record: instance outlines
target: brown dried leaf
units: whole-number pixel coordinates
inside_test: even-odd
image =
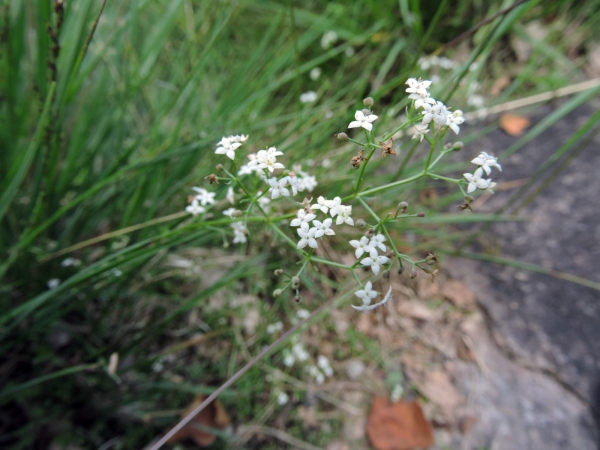
[[[387,397],[374,397],[370,414],[367,425],[367,434],[375,450],[409,450],[417,448],[427,448],[434,443],[431,425],[426,420],[418,403],[402,401],[390,404]]]
[[[475,295],[468,289],[464,283],[456,280],[450,280],[442,285],[442,292],[443,296],[457,306],[466,309],[470,309],[474,307],[476,303]]]
[[[186,425],[173,436],[168,442],[171,443],[187,439],[192,439],[199,447],[208,447],[216,440],[216,436],[207,431],[201,430],[198,425],[211,428],[224,429],[230,422],[229,416],[217,399],[198,414]],[[197,407],[205,400],[205,395],[199,394],[182,414],[182,418],[186,416]]]
[[[528,118],[510,113],[505,113],[501,115],[499,120],[500,126],[506,133],[512,136],[518,136],[524,133],[525,129],[530,125],[530,121]]]
[[[450,415],[454,412],[455,408],[464,403],[465,400],[463,396],[459,393],[451,382],[447,373],[440,371],[434,371],[429,373],[424,382],[419,384],[419,388],[424,395],[432,402],[440,406],[444,411]]]
[[[489,93],[490,97],[494,98],[499,96],[510,84],[511,79],[507,76],[502,76],[495,81],[492,86]]]

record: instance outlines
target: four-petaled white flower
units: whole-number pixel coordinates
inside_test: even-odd
[[[425,135],[425,134],[429,132],[429,129],[427,124],[417,124],[412,128],[413,136],[412,134],[412,139],[418,139],[421,143],[423,139]]]
[[[218,146],[215,152],[217,154],[224,154],[232,160],[236,159],[235,158],[235,150],[242,145],[240,142],[233,142],[231,137],[227,138],[223,137],[217,145]]]
[[[491,173],[492,167],[497,167],[500,171],[502,170],[501,166],[497,163],[497,158],[485,152],[481,152],[479,156],[475,158],[471,161],[472,163],[480,166],[486,173],[488,175]]]
[[[305,209],[300,209],[297,214],[297,218],[293,219],[290,224],[290,226],[295,227],[300,227],[305,230],[308,230],[309,226],[309,223],[315,219],[317,215],[310,213],[306,213]]]
[[[447,107],[440,101],[438,101],[434,104],[423,104],[423,114],[424,114],[422,122],[424,124],[428,124],[433,120],[436,124],[441,125],[446,125],[448,113]]]
[[[270,185],[269,191],[271,195],[272,200],[281,196],[290,196],[289,190],[285,187],[288,181],[287,177],[277,180],[273,178],[268,180],[268,184]]]
[[[369,253],[372,258],[376,258],[378,254],[377,250],[373,246],[370,241],[367,237],[363,236],[360,240],[352,240],[348,243],[355,248],[355,255],[357,259],[361,257],[364,253]]]
[[[233,243],[243,243],[247,242],[246,233],[247,235],[248,231],[243,222],[235,222],[230,224],[231,228],[233,229],[234,235]]]
[[[341,205],[337,207],[337,212],[336,225],[339,225],[343,223],[346,223],[352,226],[354,225],[354,222],[351,216],[352,212],[352,206],[347,206]]]
[[[313,220],[313,224],[316,229],[317,229],[316,236],[316,237],[320,237],[324,235],[335,235],[335,231],[331,229],[332,222],[332,218],[327,218],[322,222],[318,220]]]
[[[319,210],[326,214],[328,213],[330,206],[330,201],[326,199],[322,196],[319,196],[317,200],[317,204],[311,205],[311,209],[315,210]]]
[[[297,175],[301,175],[298,178],[299,185],[298,190],[301,192],[305,190],[311,193],[318,184],[315,176],[311,176],[305,172],[300,171]]]
[[[453,112],[449,114],[448,112],[446,125],[450,127],[454,132],[458,135],[460,130],[459,125],[463,123],[465,119],[464,120],[463,114],[461,110],[457,110]]]
[[[192,190],[196,191],[199,194],[194,197],[200,202],[202,206],[206,206],[208,204],[214,204],[215,202],[214,198],[216,194],[212,192],[210,192],[203,188],[196,187],[192,187]]]
[[[384,256],[378,256],[374,258],[370,257],[365,258],[361,262],[362,265],[371,267],[371,268],[375,275],[379,273],[381,265],[386,263],[389,261],[388,257]]]
[[[468,193],[474,192],[477,188],[482,189],[486,189],[490,186],[491,180],[482,179],[483,169],[480,167],[475,170],[474,174],[466,173],[462,174],[469,183],[467,190]]]
[[[382,243],[386,241],[386,237],[383,234],[379,233],[378,234],[373,236],[370,241],[370,245],[374,248],[377,247],[381,250],[385,252],[387,250],[386,245]]]
[[[364,291],[362,290],[357,291],[355,294],[356,295],[363,299],[363,306],[358,306],[352,305],[353,308],[360,311],[368,311],[374,309],[379,306],[385,305],[391,297],[392,289],[391,286],[386,294],[386,295],[382,301],[375,304],[371,304],[371,299],[375,297],[372,296],[359,296],[359,292],[364,292],[367,290],[367,286],[370,290],[370,282],[368,282],[366,286]],[[378,294],[375,292],[375,296]]]
[[[288,178],[288,183],[292,191],[292,195],[297,195],[298,191],[302,192],[304,189],[300,179],[297,176],[293,175],[292,176],[293,172],[290,172],[290,175],[286,178]]]
[[[373,298],[377,297],[378,293],[377,291],[372,290],[372,284],[369,280],[363,289],[356,291],[355,295],[363,301],[363,306],[369,306]],[[358,307],[352,306],[356,309]]]
[[[488,186],[485,191],[488,193],[493,194],[494,194],[494,189],[497,184],[496,182],[492,182],[490,178]]]
[[[207,210],[206,209],[199,205],[199,203],[198,199],[194,198],[191,203],[191,204],[186,207],[186,211],[194,216],[196,216],[205,212]]]
[[[409,99],[415,100],[415,108],[419,108],[426,104],[435,104],[436,101],[432,98],[427,90],[431,84],[431,81],[418,81],[414,78],[410,78],[405,82],[410,86],[405,90],[410,94]]]
[[[234,193],[233,187],[229,187],[226,195],[226,199],[232,204],[236,203],[235,202]]]
[[[232,217],[232,214],[235,210],[236,209],[232,207],[227,209],[222,212],[224,216]]]
[[[296,231],[301,238],[297,245],[297,249],[302,249],[308,245],[313,248],[318,248],[318,244],[316,240],[316,234],[318,230],[315,226],[307,230],[300,228]]]
[[[372,122],[379,118],[377,116],[372,114],[366,115],[360,110],[357,110],[355,114],[355,121],[353,121],[349,124],[348,128],[355,128],[362,127],[369,131],[373,129]]]

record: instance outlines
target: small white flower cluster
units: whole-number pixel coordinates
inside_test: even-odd
[[[318,184],[315,177],[311,176],[304,172],[297,174],[290,172],[288,176],[283,177],[279,179],[272,178],[266,180],[269,187],[269,191],[273,200],[281,196],[297,195],[297,193],[306,191],[311,192]]]
[[[72,257],[68,257],[61,262],[61,266],[64,267],[66,267],[71,266],[76,267],[81,265],[81,260]]]
[[[473,174],[469,173],[464,173],[463,175],[468,182],[467,192],[470,193],[474,191],[478,188],[486,191],[490,193],[494,193],[493,188],[498,184],[489,179],[483,179],[482,177],[484,172],[488,175],[490,174],[493,167],[497,167],[501,172],[502,168],[497,162],[497,158],[485,152],[481,152],[479,156],[474,159],[470,162],[479,166],[474,172]]]
[[[337,41],[338,37],[337,33],[331,30],[324,33],[321,39],[321,47],[326,50],[328,49]]]
[[[312,248],[318,248],[317,239],[327,235],[335,235],[335,231],[331,227],[333,223],[333,218],[337,216],[336,221],[336,226],[345,223],[351,225],[355,225],[351,216],[352,212],[352,206],[341,205],[341,197],[336,197],[332,200],[328,200],[321,196],[318,199],[318,203],[311,206],[308,212],[304,209],[298,210],[297,217],[291,221],[290,226],[294,227],[298,227],[297,233],[301,238],[297,245],[298,250],[308,246]],[[316,215],[313,211],[320,211],[326,214],[329,212],[331,217],[321,221],[316,219]],[[312,221],[312,228],[310,225]]]
[[[372,300],[378,296],[378,292],[372,290],[372,284],[369,280],[366,284],[364,289],[359,290],[355,292],[355,295],[363,301],[363,305],[359,306],[351,305],[355,310],[362,311],[368,311],[385,304],[391,298],[392,288],[390,287],[383,300],[375,304],[371,304]]]
[[[316,92],[312,91],[308,91],[300,95],[300,101],[303,103],[312,103],[316,101],[318,97]]]
[[[425,80],[418,80],[411,78],[405,82],[409,86],[406,90],[410,99],[415,100],[414,107],[423,109],[423,116],[422,125],[426,125],[433,121],[435,123],[440,126],[448,126],[457,135],[460,130],[459,125],[465,121],[461,111],[457,110],[451,113],[448,109],[441,101],[437,101],[431,97],[428,91],[431,81]],[[417,137],[412,137],[422,139],[422,137],[428,130],[421,127],[418,131]]]
[[[266,329],[267,333],[269,334],[273,334],[282,330],[283,328],[283,323],[280,321],[279,321],[272,324],[269,324]]]
[[[317,365],[312,365],[307,368],[309,375],[312,376],[319,385],[324,383],[326,377],[328,378],[333,375],[333,370],[329,362],[328,358],[323,355],[319,355],[317,361]]]
[[[247,241],[246,235],[248,234],[248,231],[246,227],[243,222],[234,222],[230,224],[231,228],[233,229],[234,235],[233,243],[246,243]]]
[[[215,200],[214,198],[216,194],[208,191],[206,189],[198,187],[193,187],[191,188],[199,194],[195,195],[190,205],[186,206],[186,211],[194,216],[206,212],[205,206],[214,204]]]
[[[288,403],[289,399],[289,397],[287,393],[277,388],[273,392],[276,398],[277,403],[282,406]]]
[[[272,173],[276,169],[283,169],[286,167],[282,164],[277,162],[277,156],[283,155],[283,152],[279,151],[274,147],[271,147],[266,150],[261,150],[254,154],[247,155],[250,161],[247,165],[251,171],[255,171],[265,169]]]
[[[358,260],[364,253],[369,253],[369,256],[361,261],[361,264],[366,267],[370,267],[376,276],[380,270],[380,266],[388,262],[389,258],[386,256],[379,256],[377,248],[384,252],[388,250],[387,249],[384,243],[386,239],[385,236],[380,233],[375,235],[370,239],[364,236],[359,240],[351,240],[350,243],[355,249],[355,254]]]
[[[419,66],[423,70],[428,70],[432,67],[440,67],[446,70],[451,70],[457,66],[456,62],[448,58],[444,57],[439,57],[434,55],[430,57],[422,56],[418,61]]]
[[[234,135],[236,136],[222,137],[221,141],[217,143],[217,148],[214,154],[224,154],[232,160],[236,159],[235,158],[235,150],[241,146],[248,138],[248,135]]]
[[[404,393],[404,390],[401,384],[396,384],[393,389],[390,395],[390,401],[394,403],[399,401]]]
[[[294,337],[293,344],[291,350],[285,348],[282,353],[283,355],[283,362],[285,366],[290,367],[294,365],[296,361],[302,362],[308,360],[310,355],[308,353],[301,342],[300,343],[296,334]]]

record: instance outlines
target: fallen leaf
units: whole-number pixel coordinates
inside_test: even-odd
[[[428,374],[424,382],[418,384],[420,391],[432,402],[438,405],[450,415],[454,412],[455,408],[464,403],[465,400],[463,396],[459,393],[451,382],[447,373],[437,370],[439,371],[433,371]]]
[[[417,402],[408,402],[402,401],[389,404],[387,397],[374,397],[370,414],[367,425],[367,434],[375,450],[409,450],[417,448],[429,448],[434,442],[431,426],[424,416],[421,408]]]
[[[499,120],[500,126],[506,133],[512,136],[518,136],[523,134],[524,130],[530,125],[530,121],[528,118],[509,113],[505,113],[501,115]]]
[[[229,417],[217,398],[197,415],[186,425],[173,436],[169,439],[169,443],[180,441],[188,438],[193,440],[199,447],[208,447],[216,440],[216,436],[207,431],[201,430],[200,427],[207,427],[219,429],[224,429],[230,422]],[[204,401],[206,397],[200,393],[182,414],[182,418],[186,416]]]
[[[442,285],[442,295],[456,306],[466,309],[470,309],[474,307],[476,303],[475,295],[467,288],[465,284],[457,280],[450,280]]]
[[[492,86],[489,93],[490,97],[494,98],[499,96],[510,84],[510,78],[507,76],[502,76],[495,81]]]

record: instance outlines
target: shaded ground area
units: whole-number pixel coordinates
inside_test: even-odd
[[[499,401],[491,411],[484,411],[480,424],[498,413],[496,425],[490,424],[489,439],[493,439],[492,427],[497,435],[504,433],[498,424],[507,424],[505,441],[497,445],[478,443],[493,448],[593,448],[598,426],[593,424],[591,410],[598,407],[598,387],[600,383],[600,294],[597,290],[553,277],[489,263],[456,260],[445,264],[452,275],[463,279],[475,293],[484,310],[496,349],[489,352],[500,351],[492,360],[498,363],[504,358],[507,362],[490,371],[490,378],[482,386],[475,398]],[[600,254],[600,213],[599,207],[600,179],[597,169],[600,165],[600,138],[596,137],[540,195],[522,210],[522,215],[531,217],[532,221],[494,224],[486,236],[489,247],[496,250],[500,256],[526,262],[600,282],[598,271]],[[528,178],[575,132],[590,118],[598,103],[578,109],[533,140],[516,154],[501,162],[504,171],[494,177],[501,182]],[[482,141],[481,150],[499,155],[516,140],[498,130],[491,133]],[[514,192],[496,192],[478,211],[494,211],[513,195]],[[537,110],[530,116],[535,125],[553,110],[548,106]],[[486,354],[487,343],[480,346]],[[512,372],[511,365],[522,373]]]

